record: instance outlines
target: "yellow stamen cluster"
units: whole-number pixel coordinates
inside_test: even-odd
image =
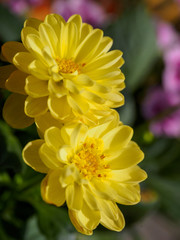
[[[73,72],[78,71],[78,75],[79,73],[80,75],[81,69],[85,64],[79,64],[74,62],[72,58],[68,59],[61,59],[58,57],[56,57],[56,61],[58,65],[59,69],[59,73],[75,73]]]
[[[81,148],[74,156],[72,161],[73,161],[78,168],[83,177],[87,179],[91,179],[92,177],[103,178],[107,177],[107,175],[110,171],[109,166],[105,161],[105,156],[103,153],[103,141],[100,139],[91,138],[87,138],[85,142],[86,143],[83,143]]]

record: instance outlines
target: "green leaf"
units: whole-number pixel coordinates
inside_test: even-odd
[[[1,28],[0,35],[0,39],[5,42],[6,41],[10,41],[19,40],[20,38],[20,33],[23,26],[23,22],[25,20],[20,18],[20,17],[13,15],[15,14],[10,13],[8,9],[1,4],[0,5],[0,30]]]
[[[1,171],[5,169],[10,168],[14,169],[15,171],[19,171],[21,168],[21,158],[22,160],[21,153],[21,145],[16,137],[13,133],[11,129],[7,124],[2,121],[0,121],[0,137],[1,141],[0,148],[0,156],[1,154],[0,161],[0,165]]]
[[[46,204],[42,201],[38,201],[40,202],[32,202],[32,203],[36,209],[37,210],[38,222],[41,232],[46,236],[48,240],[56,240],[58,236],[59,235],[63,233],[73,232],[75,230],[74,229],[70,221],[69,217],[67,213],[67,209],[62,207],[59,208],[55,206]]]
[[[46,238],[42,234],[39,229],[38,225],[38,221],[36,216],[31,217],[29,220],[28,220],[25,232],[24,239],[25,240],[46,240]]]
[[[180,221],[180,200],[179,202],[180,196],[180,190],[179,192],[180,181],[175,181],[167,178],[163,178],[159,176],[153,176],[148,182],[150,186],[156,190],[158,192],[161,204],[161,206],[162,212],[166,214],[173,219],[177,221]]]
[[[116,109],[120,115],[120,121],[124,122],[123,123],[123,124],[127,124],[128,125],[133,126],[134,122],[136,118],[136,108],[134,99],[132,95],[126,92],[128,91],[124,90],[123,93],[125,98],[125,102],[124,106],[120,107],[121,108]]]
[[[157,57],[158,53],[157,49],[156,42],[155,30],[153,24],[152,19],[149,15],[146,8],[140,4],[138,6],[125,12],[116,23],[111,26],[105,31],[106,35],[110,35],[113,38],[114,42],[113,48],[122,50],[124,55],[125,63],[122,69],[125,74],[126,80],[126,84],[129,89],[133,91],[137,89],[142,83],[151,70]]]

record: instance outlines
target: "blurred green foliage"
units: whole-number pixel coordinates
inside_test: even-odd
[[[124,53],[125,64],[123,68],[126,78],[127,89],[124,91],[126,103],[122,108],[118,109],[122,121],[126,124],[133,126],[135,134],[134,139],[141,147],[145,154],[145,159],[140,166],[147,171],[149,178],[142,185],[142,191],[148,190],[156,193],[156,197],[147,201],[142,202],[135,206],[119,206],[125,216],[127,228],[142,218],[150,212],[154,211],[158,211],[178,222],[180,221],[180,193],[179,189],[180,183],[180,174],[179,176],[180,163],[179,158],[180,154],[179,139],[156,138],[148,131],[148,123],[143,120],[140,113],[139,97],[143,92],[146,87],[146,81],[154,66],[159,57],[156,45],[155,32],[152,20],[143,4],[138,4],[138,6],[128,9],[120,16],[118,20],[104,29],[106,35],[111,36],[114,40],[114,48],[122,50]],[[0,125],[0,140],[1,138],[0,150],[0,240],[7,240],[84,240],[88,239],[95,240],[112,240],[121,239],[121,233],[113,233],[101,227],[97,229],[92,237],[83,236],[75,231],[69,219],[66,207],[58,208],[47,204],[42,201],[40,194],[40,182],[43,178],[43,174],[36,173],[23,163],[21,155],[22,149],[27,142],[37,138],[37,134],[34,126],[21,130],[16,130],[12,129],[5,123],[1,116]],[[9,12],[8,10],[0,5],[0,39],[1,43],[11,40],[20,40],[20,30],[23,24],[23,20]],[[0,106],[2,107],[6,97],[2,90],[0,93]]]

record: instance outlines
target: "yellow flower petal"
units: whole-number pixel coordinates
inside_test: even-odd
[[[26,38],[25,43],[29,51],[33,53],[31,54],[33,54],[38,58],[40,58],[43,62],[43,58],[42,51],[43,47],[44,47],[42,42],[39,36],[34,34],[28,34]]]
[[[94,54],[95,57],[96,55],[96,57],[101,55],[109,51],[112,46],[113,42],[113,40],[109,37],[103,37],[97,50]]]
[[[140,200],[140,194],[139,185],[125,184],[113,182],[111,182],[111,186],[114,191],[116,192],[116,197],[114,194],[114,198],[115,202],[117,202],[121,204],[128,205],[132,205],[137,204]]]
[[[124,228],[125,224],[125,221],[123,215],[115,203],[112,203],[107,201],[101,200],[99,206],[100,206],[104,209],[101,212],[101,221],[100,223],[105,227],[111,230],[116,231],[120,231]],[[117,220],[113,218],[109,218],[106,211],[111,212],[109,211],[116,212],[116,217],[118,214],[118,216]],[[104,204],[101,203],[104,201]]]
[[[73,81],[66,79],[65,78],[64,83],[65,88],[69,90],[69,92],[70,92],[77,95],[80,94],[80,93],[76,85],[76,84],[73,83]]]
[[[110,219],[111,219],[115,221],[117,221],[119,217],[119,215],[117,210],[117,206],[114,202],[104,199],[106,200],[99,198],[97,198],[97,202],[99,209],[102,214],[103,215]]]
[[[66,187],[72,184],[74,184],[75,181],[79,180],[79,173],[76,167],[74,166],[76,165],[72,165],[72,164],[70,165],[66,165],[63,169],[63,171],[60,177],[60,180],[62,187]]]
[[[110,131],[103,136],[102,139],[104,143],[104,149],[108,149],[112,152],[118,150],[119,150],[128,144],[132,137],[133,133],[133,129],[127,126],[122,125],[115,128]]]
[[[118,125],[119,121],[119,114],[115,111],[110,112],[111,116],[112,115],[114,114],[113,118],[109,120],[102,124],[100,124],[97,126],[89,129],[88,134],[89,137],[99,138],[103,138],[101,137],[103,136],[111,130]]]
[[[45,179],[43,181],[41,185],[42,190],[41,191],[42,196],[44,201],[45,201],[48,203],[56,205],[58,207],[62,206],[64,204],[65,200],[65,191],[62,187],[59,181],[59,178],[61,174],[61,170],[55,170],[50,172],[49,171],[48,177]]]
[[[70,185],[66,187],[66,189],[65,193],[67,205],[69,209],[74,210],[81,210],[83,202],[83,193],[82,188],[79,184],[75,183],[74,184],[70,184]]]
[[[39,133],[42,138],[43,138],[44,134],[45,131],[52,126],[58,127],[60,128],[62,127],[62,123],[58,120],[52,117],[53,116],[49,113],[51,112],[46,112],[45,114],[38,116],[35,118],[35,122]]]
[[[11,127],[16,128],[25,128],[31,125],[34,121],[34,119],[27,116],[24,112],[24,105],[26,98],[26,96],[18,94],[11,94],[6,101],[4,105],[3,112],[3,116],[5,120]]]
[[[13,61],[14,65],[20,70],[23,72],[28,73],[30,73],[29,68],[28,68],[31,62],[32,63],[35,59],[30,53],[26,52],[19,52],[14,56]]]
[[[28,68],[31,74],[41,80],[49,80],[50,76],[48,75],[48,71],[47,66],[45,66],[42,62],[38,60],[35,60],[30,63]]]
[[[71,109],[67,101],[67,98],[65,97],[58,98],[53,96],[50,96],[48,100],[48,106],[51,112],[54,117],[62,120],[66,119],[70,117],[72,113]]]
[[[39,27],[39,32],[40,38],[44,46],[49,46],[53,55],[55,56],[57,46],[58,42],[58,39],[53,29],[49,24],[45,23],[41,23]]]
[[[90,190],[95,194],[93,195],[97,195],[97,197],[109,200],[114,200],[117,195],[115,191],[114,190],[110,185],[110,183],[106,181],[106,182],[99,180],[95,178],[94,179],[93,178],[89,184],[89,186]],[[115,194],[115,198],[114,196]]]
[[[71,58],[71,57],[74,53],[78,43],[79,34],[79,30],[77,26],[74,22],[70,21],[66,26],[64,30],[64,39],[63,37],[64,42],[62,42],[61,47],[61,49],[64,48],[64,52],[63,50],[61,57],[64,58],[62,57],[69,59],[67,58]]]
[[[101,104],[105,103],[105,100],[101,97],[94,93],[89,91],[85,91],[81,93],[82,96],[87,99],[96,103]]]
[[[23,45],[23,44],[19,42],[9,41],[10,42],[6,42],[2,47],[2,53],[5,58],[8,62],[13,63],[13,57],[19,52],[25,52],[27,51]]]
[[[21,38],[23,43],[26,48],[28,48],[28,46],[26,42],[26,39],[29,34],[33,34],[34,35],[39,36],[38,30],[34,29],[36,28],[30,27],[26,27],[22,29],[21,34]]]
[[[5,85],[8,90],[13,92],[21,94],[26,95],[26,93],[24,89],[25,85],[25,80],[28,75],[27,74],[20,71],[21,70],[17,70],[13,72],[6,81]]]
[[[93,30],[93,27],[90,25],[86,23],[83,23],[82,26],[81,34],[80,43],[84,40],[89,33]]]
[[[84,142],[87,135],[88,127],[86,125],[78,124],[77,125],[73,130],[70,137],[70,144],[75,150],[76,148],[79,143],[83,143]]]
[[[1,66],[0,69],[0,88],[5,88],[5,83],[7,79],[10,75],[10,74],[16,70],[16,69],[13,65],[9,64],[11,65]]]
[[[90,209],[89,208],[85,202],[84,201],[83,206],[81,211],[77,211],[69,210],[69,215],[71,220],[73,224],[77,230],[78,231],[82,233],[87,235],[91,235],[93,230],[97,227],[100,221],[101,217],[100,212],[98,211],[93,211]]]
[[[69,215],[70,219],[77,231],[83,234],[88,235],[92,235],[93,233],[93,231],[89,229],[86,228],[83,223],[84,221],[84,219],[87,219],[85,217],[81,215],[79,218],[78,214],[79,216],[79,212],[75,211],[69,209]]]
[[[143,152],[141,150],[135,142],[131,141],[129,144],[122,149],[118,151],[117,155],[115,154],[113,159],[113,156],[108,159],[107,160],[112,170],[118,170],[128,168],[137,164],[143,160],[144,156]]]
[[[114,50],[107,53],[108,54],[103,55],[96,60],[93,61],[88,64],[84,67],[84,72],[86,72],[86,73],[93,70],[94,69],[103,68],[101,69],[111,68],[111,67],[115,68],[119,68],[122,64],[122,52],[118,50]]]
[[[81,95],[78,95],[72,94],[68,96],[67,95],[67,100],[69,104],[74,112],[74,114],[75,114],[79,113],[80,115],[84,113],[85,114],[87,113],[89,109],[89,105],[86,99],[82,98]]]
[[[98,47],[103,36],[103,32],[99,29],[95,29],[87,35],[87,36],[81,43],[78,47],[75,54],[75,59],[77,62],[86,61],[91,57]],[[88,50],[91,49],[91,51]]]
[[[81,74],[77,76],[78,77],[74,79],[74,82],[79,85],[82,86],[80,85],[87,86],[92,86],[94,84],[93,80],[90,79],[89,76],[84,74]]]
[[[54,27],[55,26],[60,26],[58,25],[62,22],[63,23],[65,23],[65,22],[64,18],[60,15],[56,14],[50,14],[46,15],[44,22]]]
[[[57,82],[52,79],[50,79],[48,84],[48,88],[49,92],[53,94],[58,98],[60,98],[67,95],[68,94],[68,90],[64,87],[63,81]]]
[[[73,15],[69,18],[67,22],[69,22],[67,23],[71,22],[75,23],[78,30],[80,30],[82,26],[82,19],[80,15],[74,14],[76,15]]]
[[[24,147],[23,152],[23,158],[25,163],[34,169],[34,170],[39,172],[46,173],[48,172],[48,168],[47,167],[42,161],[39,155],[39,149],[44,142],[44,140],[37,140],[30,142]]]
[[[58,150],[63,144],[64,146],[64,140],[62,139],[61,132],[59,128],[52,126],[54,127],[52,127],[48,129],[47,130],[45,133],[44,137],[47,144],[49,146],[53,148],[55,148],[55,150]]]
[[[34,98],[37,98],[47,96],[49,95],[48,86],[48,82],[46,81],[40,80],[37,78],[31,75],[27,77],[26,80],[25,90],[28,95]]]
[[[41,22],[42,24],[42,21],[38,19],[32,18],[27,19],[24,23],[24,27],[28,27],[29,26],[35,28],[37,31]]]
[[[57,169],[62,167],[62,166],[61,162],[57,159],[56,154],[56,152],[52,150],[52,149],[48,147],[46,143],[45,143],[40,147],[39,152],[39,154],[43,162],[48,168],[53,169]]]
[[[84,185],[83,190],[83,196],[84,200],[90,209],[91,210],[95,211],[99,211],[99,209],[96,198],[93,193],[87,186],[88,185]]]
[[[143,170],[138,166],[134,166],[129,168],[120,170],[115,170],[111,171],[111,180],[121,183],[123,182],[128,183],[136,184],[143,181],[147,178],[147,175],[145,171]]]
[[[59,159],[62,163],[66,163],[67,165],[68,161],[68,158],[67,158],[71,151],[73,150],[71,146],[69,145],[62,145],[59,150],[58,153],[58,155],[57,155]]]
[[[101,219],[101,216],[100,211],[95,211],[89,208],[89,207],[85,201],[83,204],[82,211],[81,209],[82,215],[84,215],[86,217],[84,223],[84,224],[86,227],[86,228],[94,230],[98,225]],[[80,219],[81,218],[81,214],[79,214]]]
[[[60,35],[60,26],[61,22],[65,23],[65,20],[60,15],[54,14],[50,14],[46,16],[44,22],[51,26],[55,32],[57,37],[61,36]]]
[[[28,96],[25,102],[25,112],[27,116],[32,117],[36,117],[43,114],[47,112],[48,109],[47,104],[47,97],[35,98],[31,98],[33,97]]]

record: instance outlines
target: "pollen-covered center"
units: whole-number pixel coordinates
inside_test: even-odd
[[[58,65],[59,69],[59,73],[73,73],[77,71],[79,75],[81,72],[81,68],[86,64],[79,64],[75,62],[74,62],[72,58],[68,59],[64,58],[62,59],[58,57],[56,57],[56,61]]]
[[[106,175],[110,172],[109,166],[105,161],[106,156],[103,153],[103,141],[100,139],[91,138],[87,138],[85,142],[82,145],[81,149],[74,155],[73,160],[73,161],[79,170],[83,177],[87,179],[91,179],[92,177],[103,178],[108,176]]]

